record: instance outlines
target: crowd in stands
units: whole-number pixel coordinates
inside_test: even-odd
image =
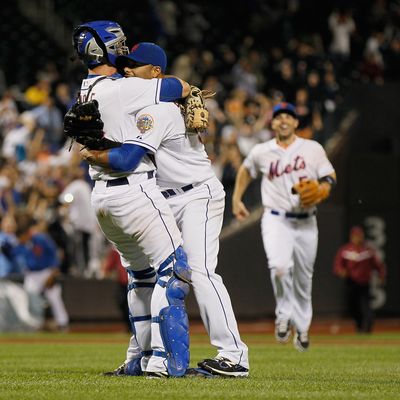
[[[164,0],[151,2],[154,18],[150,37],[146,37],[146,31],[136,32],[127,17],[115,18],[127,32],[129,46],[140,40],[155,41],[166,48],[170,61],[168,72],[202,88],[214,90],[218,94],[207,102],[211,117],[209,131],[202,137],[210,159],[227,192],[226,224],[230,219],[230,197],[238,167],[253,146],[274,137],[269,125],[273,105],[282,100],[294,103],[300,119],[299,136],[316,139],[324,145],[336,128],[335,114],[348,87],[354,82],[381,85],[396,78],[400,67],[400,2],[383,0],[360,2],[357,7],[335,7],[332,3],[322,19],[316,14],[307,17],[307,21],[314,20],[315,29],[300,23],[304,15],[314,11],[309,7],[302,7],[299,0],[265,2],[261,1],[246,1],[247,7],[243,15],[233,9],[217,10],[205,3]],[[88,178],[86,165],[80,161],[78,151],[65,141],[62,129],[63,116],[73,102],[85,71],[78,61],[71,65],[66,54],[64,69],[52,60],[32,75],[32,83],[24,87],[13,84],[5,85],[0,98],[0,207],[1,227],[0,246],[14,240],[17,229],[15,222],[22,211],[36,221],[35,229],[49,234],[56,244],[62,273],[88,277],[100,277],[100,266],[105,255],[105,243],[90,205],[91,182]],[[7,262],[7,251],[2,251],[0,259],[0,278],[18,272]],[[215,23],[215,18],[231,19],[230,29]],[[260,201],[255,190],[249,204],[254,206]],[[249,29],[244,30],[239,24],[245,20]]]

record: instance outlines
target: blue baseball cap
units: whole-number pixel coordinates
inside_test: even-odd
[[[280,102],[282,103],[279,103],[273,107],[273,118],[282,113],[286,113],[292,116],[297,119],[298,119],[297,113],[296,112],[296,108],[293,104],[285,102]]]
[[[119,69],[125,67],[125,66],[130,67],[131,63],[127,60],[130,60],[143,65],[147,65],[149,64],[160,67],[162,72],[165,72],[167,64],[167,57],[165,51],[159,46],[154,43],[148,42],[142,42],[133,46],[129,54],[117,57],[117,61],[116,64]]]

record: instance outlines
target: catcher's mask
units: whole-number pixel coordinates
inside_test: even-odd
[[[99,65],[108,64],[115,66],[116,56],[128,54],[129,50],[125,44],[126,38],[122,29],[118,23],[110,21],[94,21],[80,25],[74,29],[73,36],[73,45],[79,57],[89,68],[93,68]]]

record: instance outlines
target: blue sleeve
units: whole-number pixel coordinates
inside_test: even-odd
[[[42,247],[44,251],[38,258],[37,256],[37,262],[43,267],[58,267],[60,263],[59,258],[57,254],[57,247],[54,241],[49,235],[45,234],[37,234],[32,238],[32,242]]]
[[[135,144],[125,143],[119,147],[109,150],[109,164],[112,169],[116,171],[130,171],[135,169],[138,165],[147,151],[145,148]]]
[[[174,78],[163,78],[161,81],[160,97],[160,101],[169,102],[171,102],[179,99],[182,98],[182,93],[183,87],[181,83],[178,79]]]

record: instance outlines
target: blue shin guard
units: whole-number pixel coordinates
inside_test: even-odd
[[[167,363],[167,369],[170,376],[184,376],[189,365],[190,354],[189,356],[189,324],[185,306],[170,306],[160,310],[160,330],[166,353]]]
[[[175,253],[176,261],[173,268],[173,273],[167,282],[158,280],[158,283],[166,288],[166,295],[169,305],[161,310],[159,315],[160,331],[166,353],[167,361],[167,369],[170,376],[184,376],[189,365],[189,323],[184,301],[190,289],[188,282],[190,282],[191,272],[190,268],[187,263],[187,256],[180,246]]]

